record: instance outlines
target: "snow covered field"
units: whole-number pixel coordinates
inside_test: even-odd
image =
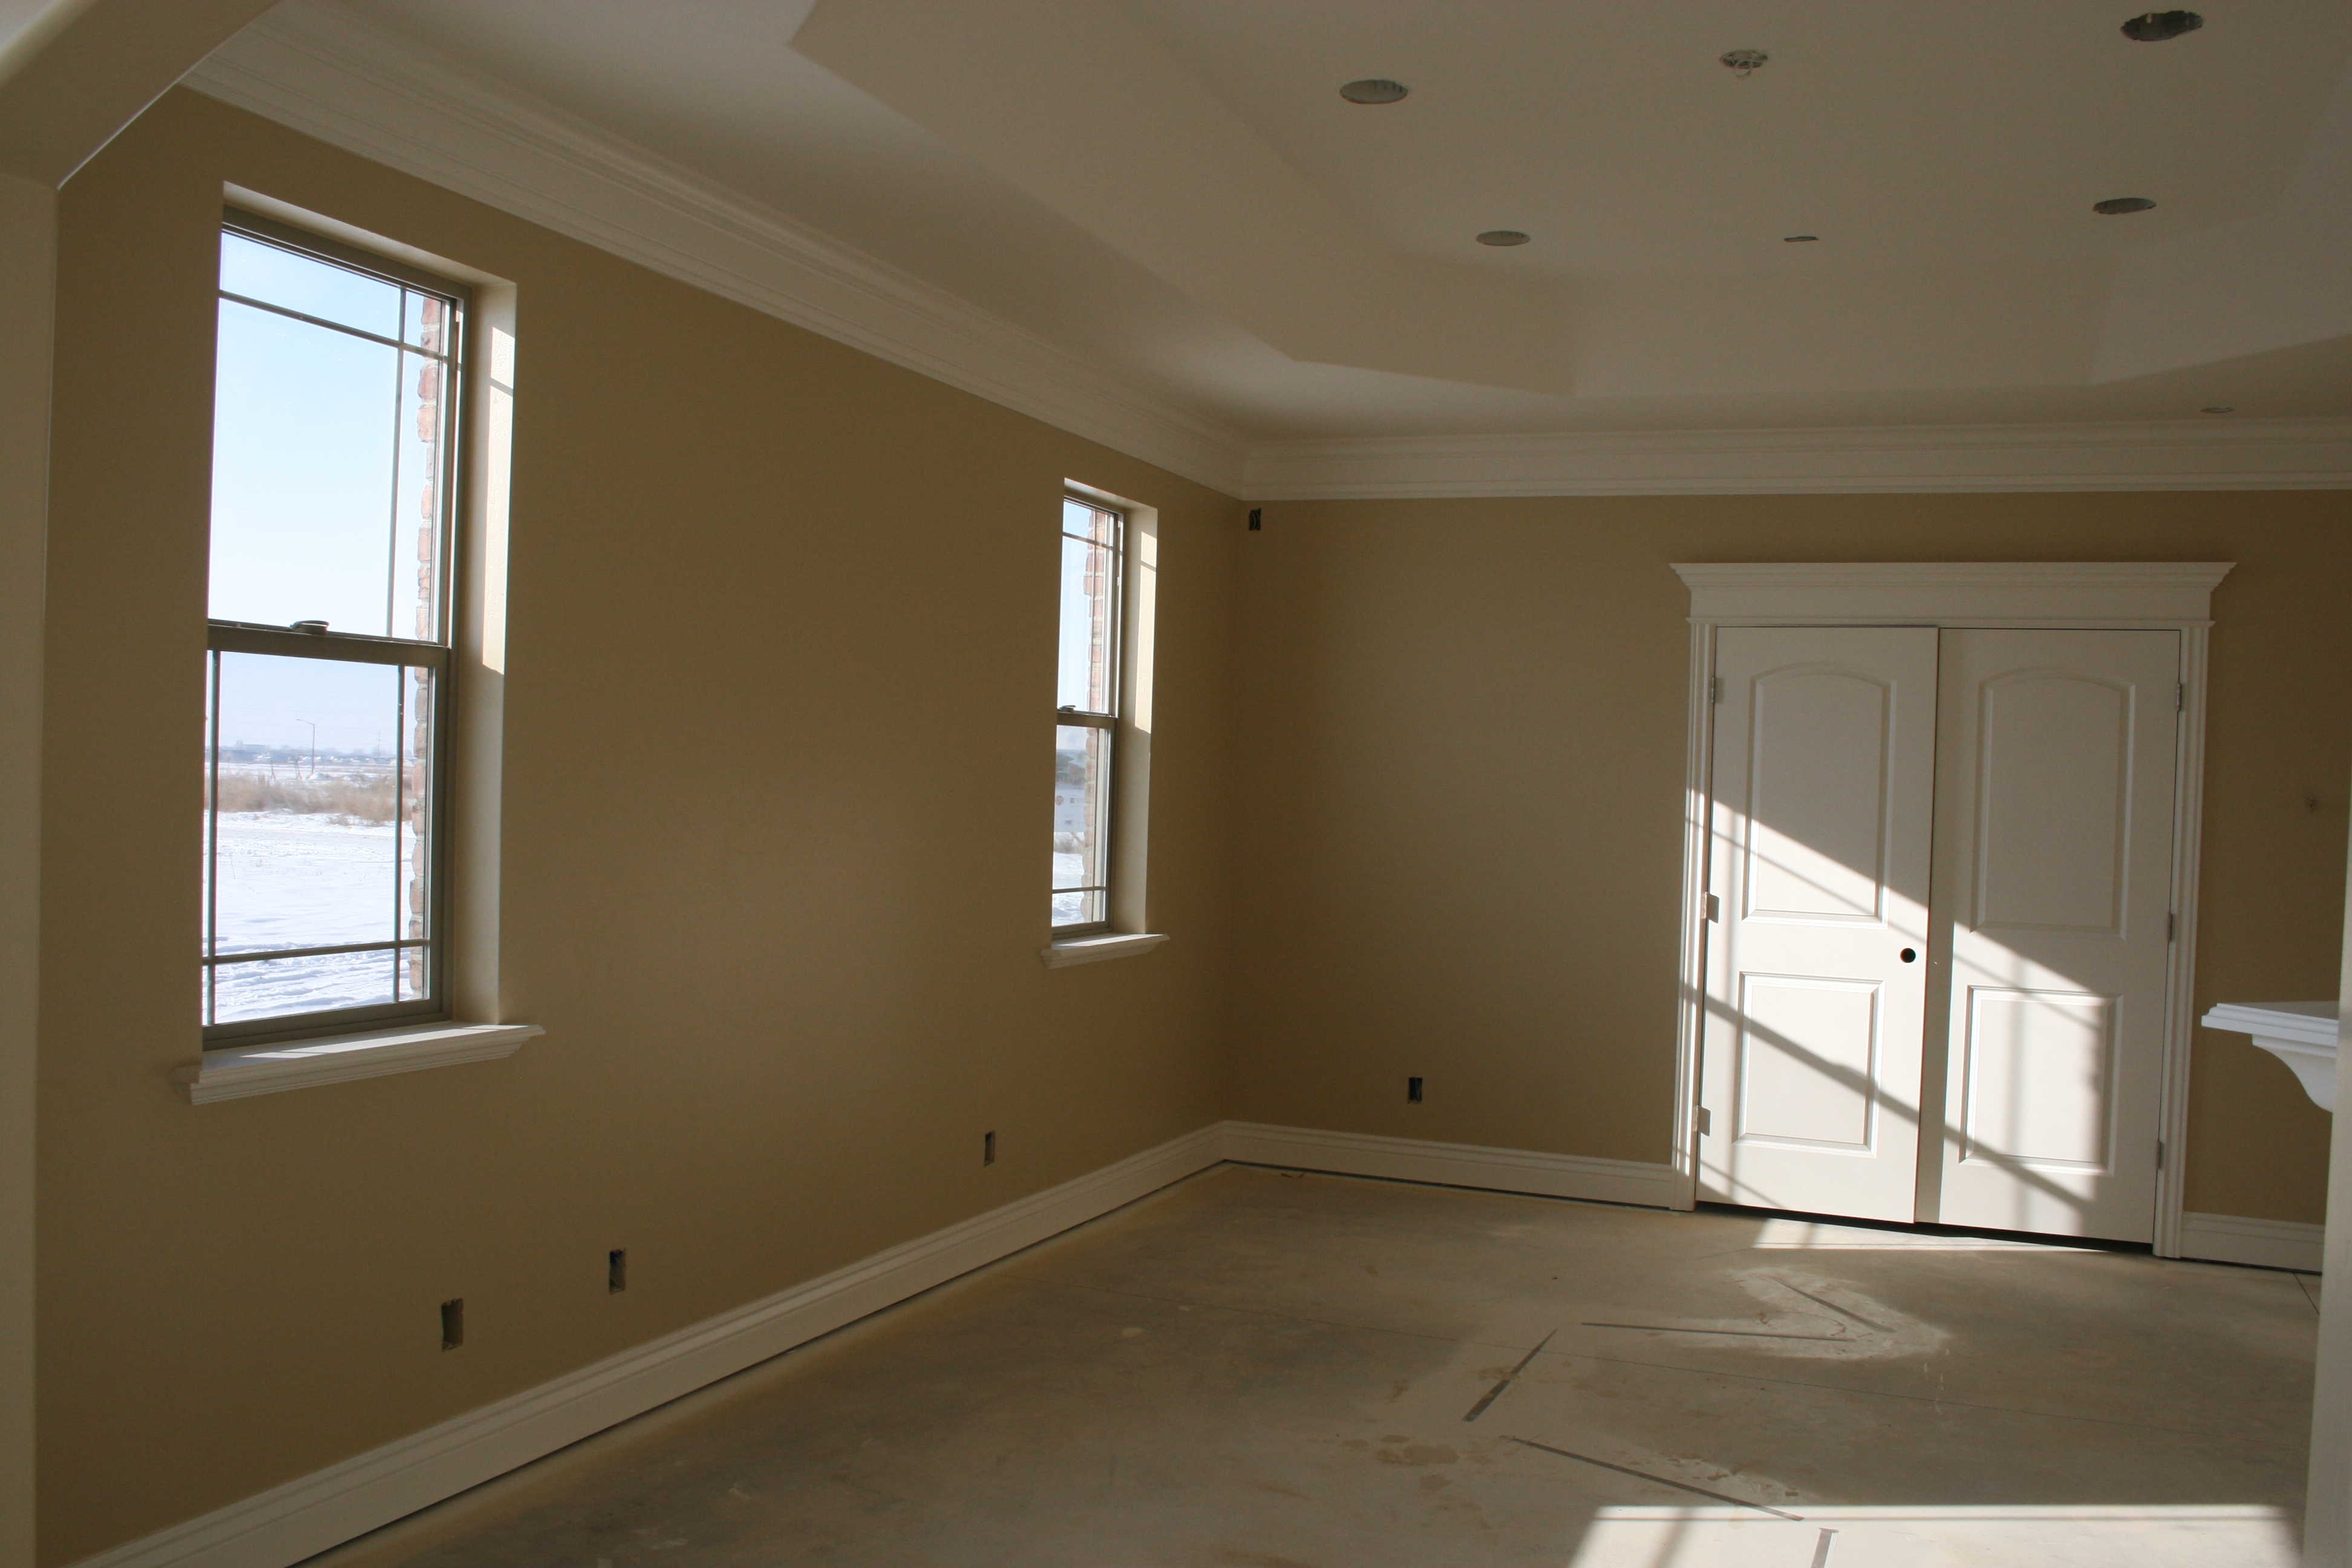
[[[217,952],[228,953],[394,940],[405,929],[404,891],[415,850],[394,824],[313,813],[226,813],[219,818]],[[351,953],[219,966],[216,1021],[225,1022],[344,1006],[380,1005],[402,999],[400,963],[390,953]]]

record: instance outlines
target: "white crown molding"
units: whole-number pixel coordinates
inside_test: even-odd
[[[1244,445],[1240,435],[1161,398],[1134,389],[1059,346],[580,119],[424,49],[373,22],[332,6],[311,5],[278,9],[239,33],[188,75],[184,85],[335,145],[1230,494],[1239,489]]]
[[[1674,563],[1673,569],[1691,591],[1690,618],[1696,623],[1748,625],[1918,623],[1980,626],[2011,624],[2202,626],[2210,621],[2210,595],[2234,563],[2193,562],[1969,563]]]
[[[236,36],[184,79],[196,90],[1218,489],[1258,500],[1678,494],[2309,489],[2352,488],[2352,418],[2007,426],[1607,432],[1251,442],[1217,420],[1129,384],[1081,356],[671,162],[332,5],[282,5]]]
[[[1252,500],[1615,495],[2331,489],[2352,488],[2352,418],[2284,418],[2268,420],[1625,432],[1298,441],[1260,444],[1250,451],[1243,491]]]

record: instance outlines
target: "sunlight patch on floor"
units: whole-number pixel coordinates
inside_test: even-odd
[[[1570,1568],[2294,1568],[2297,1559],[2293,1528],[2279,1510],[2258,1506],[1807,1507],[1797,1520],[1781,1520],[1728,1507],[1618,1506],[1601,1509]]]

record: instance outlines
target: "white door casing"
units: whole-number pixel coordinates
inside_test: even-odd
[[[2147,1242],[2153,1237],[2169,953],[2180,645],[2177,631],[1953,629],[1942,632],[1934,915],[1937,1009],[1928,1035],[1928,1083],[1941,1082],[1941,1145],[1923,1162],[1919,1219],[1974,1226]]]
[[[1699,1140],[1699,1191],[1710,1200],[1900,1221],[1914,1216],[1922,1054],[1934,754],[1937,636],[1932,627],[1725,629],[1717,643],[1710,892],[1716,896],[1703,1060],[1708,1130]]]
[[[1762,563],[1676,563],[1673,568],[1690,594],[1684,870],[1672,1150],[1683,1184],[1674,1201],[1685,1208],[1700,1196],[1700,1138],[1701,1068],[1716,926],[1706,920],[1712,846],[1710,787],[1717,735],[1711,692],[1717,640],[1738,627],[1879,626],[2163,630],[2179,634],[2181,704],[2177,754],[2170,907],[2178,923],[2168,963],[2159,1128],[2168,1153],[2156,1184],[2153,1242],[2158,1256],[2179,1257],[2192,1020],[2190,1003],[2196,950],[2205,698],[2212,591],[2232,569],[2227,562]],[[1928,1099],[1940,1101],[1941,1075],[1927,1086]]]

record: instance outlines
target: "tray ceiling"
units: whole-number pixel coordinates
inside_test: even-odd
[[[2209,0],[2204,29],[2161,45],[2120,37],[2129,2],[1984,0],[1966,7],[1830,0],[1630,6],[1609,0],[289,0],[278,15],[336,12],[577,117],[1048,341],[1132,387],[1258,442],[1328,438],[2189,419],[2218,405],[2248,420],[2352,413],[2352,11],[2331,0]],[[1337,87],[1372,75],[1409,84],[1402,103],[1349,105]],[[2102,217],[2093,201],[2147,195],[2154,211]],[[1771,57],[1745,79],[1717,63],[1738,47]],[[1527,246],[1489,249],[1472,237],[1495,227],[1527,231]]]

